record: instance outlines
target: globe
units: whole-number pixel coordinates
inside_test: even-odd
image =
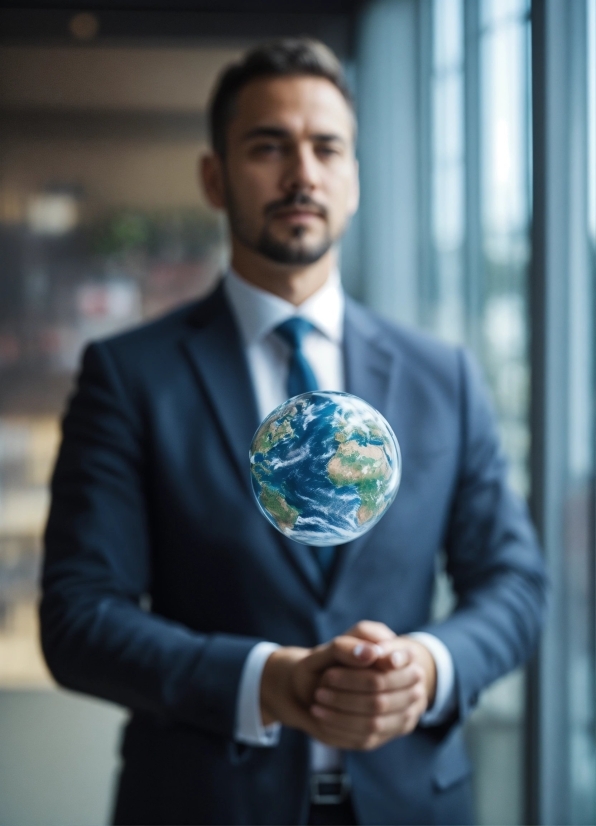
[[[401,456],[398,442],[389,424],[380,413],[362,399],[347,393],[315,391],[293,397],[270,413],[257,429],[250,448],[250,461],[252,485],[256,500],[263,514],[282,534],[300,543],[318,546],[338,545],[351,541],[372,528],[381,518],[396,497],[401,477]]]

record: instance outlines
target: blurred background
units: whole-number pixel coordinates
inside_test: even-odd
[[[84,343],[159,314],[210,289],[226,261],[225,226],[206,205],[196,181],[196,159],[206,144],[205,109],[210,89],[221,67],[247,47],[267,37],[308,33],[328,43],[344,62],[359,103],[362,203],[342,246],[342,275],[347,292],[394,319],[470,347],[483,365],[497,409],[513,485],[531,504],[553,577],[550,619],[539,654],[526,671],[513,674],[487,691],[466,729],[474,764],[477,817],[480,824],[591,824],[596,822],[595,604],[596,556],[594,467],[596,211],[596,0],[343,0],[178,2],[56,2],[0,5],[0,823],[82,826],[109,822],[123,710],[56,689],[40,657],[36,611],[41,536],[48,507],[47,484],[59,440],[59,423]],[[438,566],[435,613],[442,615],[452,604],[449,582]]]

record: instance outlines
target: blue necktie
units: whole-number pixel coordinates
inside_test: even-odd
[[[290,397],[318,389],[317,380],[310,365],[303,352],[302,347],[305,336],[314,329],[314,325],[305,319],[298,317],[292,317],[276,327],[275,331],[292,349],[289,367],[287,390]]]
[[[298,317],[292,317],[276,327],[275,331],[292,349],[289,368],[287,391],[289,398],[299,394],[319,389],[317,381],[313,371],[303,351],[302,347],[305,336],[314,329],[314,325],[305,319]],[[319,547],[310,547],[323,573],[326,582],[328,585],[335,557],[335,548],[331,546],[323,546]]]

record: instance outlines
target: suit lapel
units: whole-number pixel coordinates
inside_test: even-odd
[[[387,417],[389,413],[391,401],[397,397],[396,389],[401,367],[401,355],[393,348],[388,347],[382,340],[382,328],[358,305],[347,298],[346,305],[344,336],[344,355],[346,391],[363,399]],[[374,534],[374,528],[357,539],[339,547],[336,567],[327,599],[331,600],[344,574]]]
[[[221,283],[212,294],[200,304],[191,318],[192,330],[183,341],[183,346],[191,361],[200,383],[204,389],[243,483],[250,488],[250,478],[248,454],[252,438],[259,423],[256,401],[247,362],[235,322],[225,299]]]
[[[183,346],[192,364],[199,382],[206,394],[242,482],[248,489],[252,507],[257,508],[250,479],[249,450],[252,439],[260,422],[256,400],[248,365],[238,329],[221,285],[201,303],[191,318],[192,329],[183,341]],[[317,597],[322,600],[325,593],[325,584],[320,570],[308,547],[287,539],[271,525],[270,529],[272,537],[290,558],[294,567]]]

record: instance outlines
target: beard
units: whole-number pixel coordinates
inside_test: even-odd
[[[257,238],[252,237],[241,215],[234,197],[228,184],[226,197],[228,218],[231,232],[245,246],[275,263],[293,265],[309,265],[315,263],[327,253],[336,240],[332,237],[326,222],[328,212],[303,193],[292,194],[284,199],[269,204],[265,209],[266,223]],[[278,209],[296,207],[316,208],[325,222],[325,233],[315,242],[308,242],[307,231],[303,225],[293,227],[289,238],[284,240],[275,237],[270,229],[269,220]]]
[[[277,263],[284,264],[309,265],[314,263],[326,254],[332,246],[333,242],[328,229],[318,243],[307,244],[304,239],[306,232],[305,228],[301,226],[295,226],[292,231],[290,240],[282,241],[274,237],[266,226],[261,233],[254,249],[265,257]]]

